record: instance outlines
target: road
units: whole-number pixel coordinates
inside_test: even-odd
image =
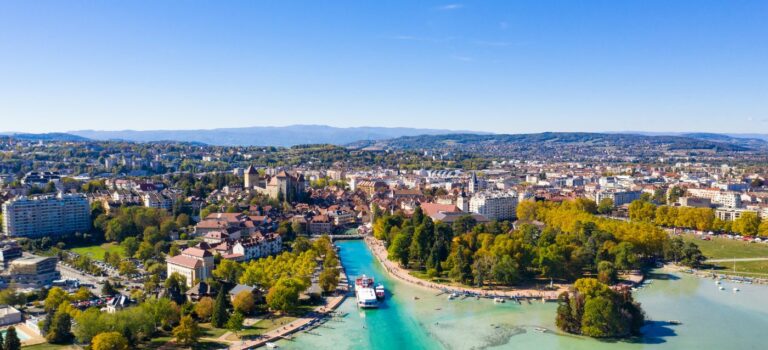
[[[91,276],[83,273],[73,268],[66,266],[60,262],[57,265],[63,279],[74,279],[78,280],[82,284],[89,284],[94,286],[89,288],[94,295],[101,296],[101,288],[102,286],[99,277]]]

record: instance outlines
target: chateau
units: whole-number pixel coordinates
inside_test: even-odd
[[[273,176],[267,175],[263,179],[253,166],[249,166],[244,173],[244,188],[256,190],[257,192],[265,194],[272,198],[282,201],[292,202],[299,201],[303,198],[306,192],[307,182],[303,174],[290,172],[282,170]]]

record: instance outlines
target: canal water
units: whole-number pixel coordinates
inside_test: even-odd
[[[556,303],[513,303],[495,304],[491,300],[459,299],[449,301],[445,295],[403,283],[389,277],[361,240],[339,242],[341,258],[350,278],[364,274],[371,275],[386,286],[388,294],[380,309],[359,311],[352,296],[337,310],[348,315],[339,320],[330,321],[309,333],[300,333],[291,341],[282,341],[278,344],[285,349],[382,349],[386,350],[423,349],[624,349],[766,349],[768,342],[763,339],[768,329],[768,287],[725,283],[726,290],[722,292],[712,280],[670,273],[659,270],[651,275],[651,284],[635,293],[651,321],[644,329],[644,338],[634,341],[609,342],[558,333],[554,325]],[[682,325],[670,325],[668,320],[680,320]],[[536,328],[545,328],[550,331],[542,333]],[[733,292],[732,287],[738,287],[741,291]]]

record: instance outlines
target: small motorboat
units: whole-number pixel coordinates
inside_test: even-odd
[[[681,321],[677,320],[671,320],[667,321],[669,324],[674,325],[681,325],[682,323]]]
[[[497,297],[492,300],[496,303],[505,303],[506,300],[505,299],[500,297]]]
[[[268,342],[265,344],[267,348],[276,349],[280,347],[276,344],[277,343],[270,342]]]
[[[719,290],[723,291],[721,290],[725,290],[725,287],[721,286],[720,285]]]
[[[733,288],[733,292],[738,292],[741,290],[739,288],[735,287]]]
[[[547,332],[547,329],[540,327],[535,327],[534,330],[538,332],[545,333]]]

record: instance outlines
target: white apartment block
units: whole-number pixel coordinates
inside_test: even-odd
[[[491,220],[509,220],[516,218],[516,208],[518,203],[517,198],[517,194],[513,192],[480,192],[473,195],[469,201],[469,211],[475,213],[480,214]]]
[[[263,237],[252,237],[248,239],[238,241],[232,248],[232,254],[242,255],[243,261],[248,261],[279,253],[282,249],[282,237],[277,234],[270,234]]]
[[[57,236],[79,232],[88,232],[91,227],[90,206],[86,196],[78,194],[61,194],[33,197],[19,197],[3,203],[3,230],[8,236],[23,237]]]
[[[612,200],[615,207],[630,203],[635,200],[640,199],[642,191],[631,191],[609,190],[601,190],[596,193],[595,202],[600,203],[604,199],[608,198]]]
[[[706,198],[710,199],[713,204],[717,204],[728,207],[735,208],[741,207],[741,196],[738,192],[728,191],[721,191],[718,189],[713,189],[711,188],[703,189],[692,188],[687,190],[688,194],[693,197]]]

